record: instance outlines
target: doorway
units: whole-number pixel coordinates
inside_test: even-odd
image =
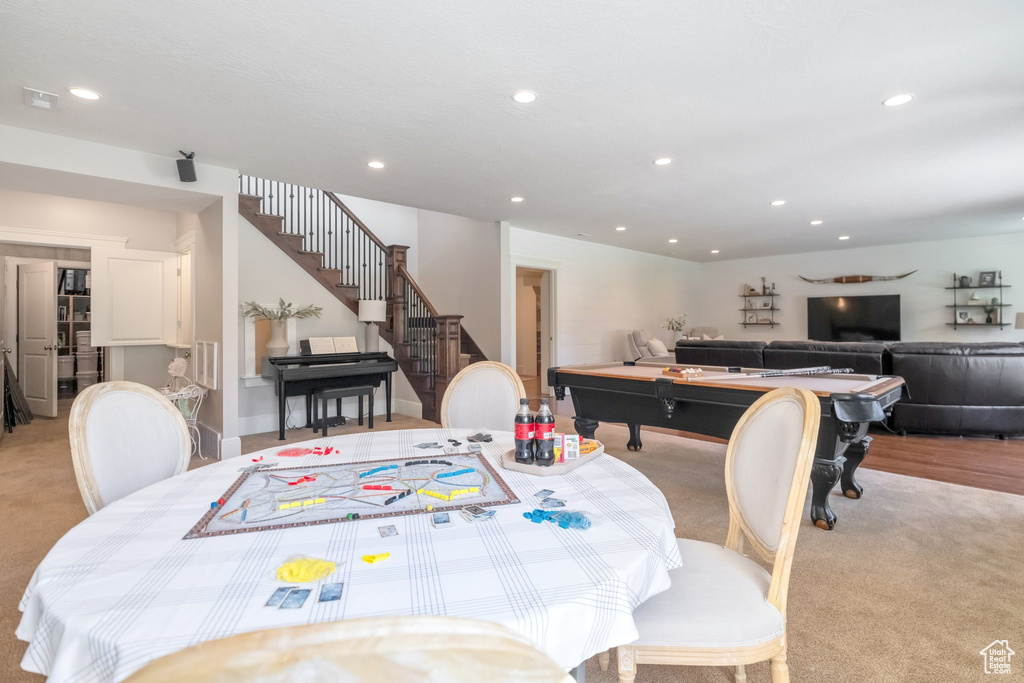
[[[547,396],[546,371],[550,364],[552,335],[551,328],[551,271],[526,267],[516,267],[516,289],[515,293],[516,311],[516,345],[515,369],[525,386],[528,398],[533,399]]]

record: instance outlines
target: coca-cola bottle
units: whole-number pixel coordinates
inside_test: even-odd
[[[535,420],[535,437],[536,441],[535,456],[538,465],[549,466],[554,463],[554,425],[555,419],[549,407],[548,399],[540,399],[540,407]]]
[[[534,449],[535,427],[534,418],[530,410],[528,399],[524,398],[520,400],[519,409],[515,417],[515,461],[524,464],[532,464],[534,460]]]

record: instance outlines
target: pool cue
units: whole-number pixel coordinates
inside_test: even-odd
[[[834,369],[829,366],[820,366],[815,367],[785,370],[774,370],[740,375],[734,374],[712,377],[704,377],[700,378],[710,382],[733,381],[737,381],[749,379],[768,378],[790,376],[802,376],[824,374],[848,374],[853,373],[853,369],[849,368]]]

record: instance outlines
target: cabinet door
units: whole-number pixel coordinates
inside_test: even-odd
[[[92,248],[92,345],[97,346],[163,345],[177,343],[178,296],[177,279],[178,254],[171,252],[159,252],[139,250]]]

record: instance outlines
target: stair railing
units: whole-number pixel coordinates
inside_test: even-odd
[[[339,270],[339,284],[358,287],[358,299],[387,300],[390,295],[386,264],[388,249],[333,193],[299,185],[239,175],[239,193],[261,197],[261,213],[283,217],[283,232],[303,236],[303,251],[323,253],[323,268]]]
[[[401,299],[395,302],[401,321],[401,342],[407,344],[408,355],[417,363],[419,372],[428,375],[431,388],[434,386],[438,368],[437,324],[436,320],[437,312],[403,265],[397,267],[396,277],[402,292]]]

